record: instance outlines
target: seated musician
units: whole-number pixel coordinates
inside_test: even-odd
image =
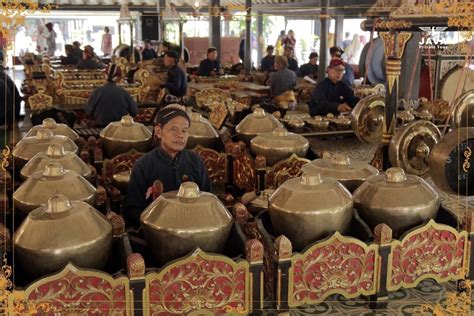
[[[312,52],[309,56],[309,61],[307,64],[303,64],[299,69],[297,72],[297,76],[299,77],[303,77],[307,76],[313,79],[317,79],[318,67],[318,63],[317,65],[318,57],[318,53],[316,52]]]
[[[207,49],[207,58],[201,61],[198,70],[198,75],[201,76],[212,76],[219,75],[221,70],[220,64],[217,60],[217,55],[218,53],[216,48],[212,47]]]
[[[117,85],[116,82],[121,78],[121,72],[119,67],[115,64],[111,64],[107,70],[107,82],[101,87],[96,88],[92,93],[85,108],[86,113],[94,118],[96,126],[101,127],[105,127],[110,123],[116,121],[120,121],[123,116],[127,115],[136,116],[138,109],[136,104],[128,92],[123,88]]]
[[[179,60],[178,55],[175,51],[167,51],[164,56],[164,65],[169,69],[167,74],[167,78],[166,82],[160,84],[160,88],[166,88],[168,92],[165,96],[164,100],[165,104],[176,103],[182,103],[186,102],[187,84],[187,78],[185,73],[177,64]]]
[[[144,42],[144,47],[141,53],[142,53],[142,59],[145,60],[149,60],[157,58],[157,54],[155,50],[152,47],[151,42],[149,39],[145,39]]]
[[[273,55],[274,51],[274,46],[270,45],[266,48],[267,55],[261,59],[261,71],[264,72],[270,72],[274,71],[274,64],[275,56]]]
[[[105,68],[104,67],[104,65],[100,62],[99,62],[97,57],[94,52],[92,46],[88,45],[87,44],[84,48],[82,60],[79,61],[77,65],[77,69],[88,69],[92,70]]]
[[[322,116],[331,113],[336,115],[342,112],[352,111],[352,108],[358,103],[359,99],[354,94],[352,88],[342,81],[345,70],[345,66],[343,61],[339,59],[332,59],[327,69],[328,77],[318,83],[315,88],[312,94],[312,99],[308,102],[309,110],[311,116],[321,115]]]
[[[288,61],[288,69],[293,70],[291,71],[297,72],[299,68],[298,65],[298,63],[294,57],[295,56],[294,49],[292,46],[289,45],[285,47],[284,52],[284,56],[286,56]]]
[[[79,63],[79,59],[74,53],[74,49],[73,45],[67,44],[65,47],[66,56],[65,57],[63,56],[60,57],[62,66],[63,65],[77,65],[78,61]]]
[[[140,214],[153,201],[153,185],[156,180],[160,180],[163,186],[163,192],[173,191],[178,190],[182,182],[188,181],[192,181],[198,184],[201,191],[210,191],[211,187],[209,178],[206,167],[200,157],[195,153],[189,150],[185,149],[187,143],[190,124],[190,119],[183,106],[173,104],[161,109],[158,113],[155,122],[155,134],[160,141],[160,146],[156,148],[139,159],[133,167],[129,184],[124,212],[124,216],[129,226],[140,227]]]

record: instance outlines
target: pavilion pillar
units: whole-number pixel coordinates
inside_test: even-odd
[[[251,70],[251,45],[252,41],[251,36],[251,14],[252,2],[251,0],[245,0],[246,14],[245,20],[246,24],[246,32],[245,49],[244,64],[245,74],[249,74]]]
[[[218,53],[217,59],[220,63],[222,54],[221,49],[221,30],[220,0],[211,0],[209,8],[210,20],[210,46],[215,47]]]
[[[321,80],[325,78],[326,72],[326,68],[328,64],[328,49],[327,45],[329,26],[329,15],[327,14],[328,10],[329,0],[321,0],[320,29],[320,47],[319,60],[318,79]]]
[[[164,39],[164,30],[163,13],[165,12],[166,4],[166,0],[159,0],[158,3],[158,9],[157,7],[158,15],[158,41],[162,42]]]
[[[264,47],[262,47],[263,43],[263,14],[260,12],[258,12],[257,17],[257,65],[259,64],[261,59],[262,59],[262,55],[263,53]]]
[[[335,41],[334,45],[342,48],[343,44],[343,33],[344,17],[343,15],[339,15],[337,11],[336,10],[335,25]]]

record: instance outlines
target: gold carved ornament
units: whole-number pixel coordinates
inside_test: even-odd
[[[58,8],[58,5],[52,4],[46,4],[40,7],[39,6],[38,1],[30,0],[24,0],[22,1],[2,1],[0,4],[0,20],[1,18],[0,29],[1,37],[7,39],[7,47],[5,48],[10,48],[14,38],[17,29],[25,23],[25,19],[26,15],[34,13],[37,11],[44,13],[48,12],[52,9]]]

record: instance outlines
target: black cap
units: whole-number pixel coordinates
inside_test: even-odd
[[[270,50],[274,50],[274,46],[272,45],[268,45],[266,49],[267,51]]]
[[[314,57],[319,57],[318,53],[316,52],[311,52],[309,56],[309,59],[316,58]]]
[[[163,127],[165,125],[172,119],[176,117],[181,116],[187,120],[190,126],[191,122],[189,115],[187,114],[185,106],[184,106],[177,104],[171,104],[167,106],[158,111],[157,115],[155,119],[155,124],[159,124]]]
[[[207,53],[211,53],[215,51],[216,51],[218,50],[214,47],[211,47],[207,49]]]

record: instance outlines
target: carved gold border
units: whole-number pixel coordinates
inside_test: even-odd
[[[105,280],[110,283],[112,287],[123,285],[125,288],[125,307],[127,316],[133,315],[133,300],[132,302],[133,293],[130,287],[129,279],[125,276],[115,278],[103,272],[99,271],[89,270],[80,268],[71,263],[68,263],[65,268],[58,273],[40,279],[31,284],[23,291],[13,291],[8,297],[8,312],[16,314],[14,304],[18,299],[22,300],[27,300],[28,296],[39,287],[51,281],[57,280],[65,276],[70,272],[81,277],[96,277]],[[35,304],[28,303],[31,308],[30,312],[37,312]],[[40,305],[47,310],[48,303]]]
[[[193,262],[198,257],[204,260],[218,261],[223,262],[231,266],[236,271],[239,269],[244,268],[245,272],[245,309],[241,311],[228,311],[228,314],[248,314],[250,311],[250,294],[252,290],[250,278],[250,265],[248,261],[244,260],[234,261],[228,257],[222,255],[206,253],[198,247],[194,252],[186,257],[183,257],[175,260],[166,265],[158,272],[152,272],[145,275],[145,286],[143,290],[143,316],[151,316],[149,307],[150,303],[148,292],[149,292],[149,283],[153,280],[161,280],[163,276],[175,267],[187,264]],[[202,311],[194,311],[189,314],[202,315]],[[203,314],[207,316],[207,313]],[[213,313],[209,314],[213,316]]]
[[[458,242],[463,236],[466,241],[464,245],[463,254],[463,264],[458,275],[442,278],[432,273],[423,275],[419,277],[410,283],[401,282],[399,285],[392,285],[392,275],[393,271],[392,267],[393,255],[393,251],[390,252],[388,259],[387,286],[388,291],[395,291],[403,287],[406,289],[415,287],[422,281],[429,278],[434,279],[438,284],[452,280],[459,280],[465,277],[465,271],[469,266],[469,254],[468,247],[470,243],[469,240],[469,234],[464,230],[459,232],[451,226],[436,223],[432,218],[426,225],[412,231],[404,236],[402,240],[393,240],[391,244],[392,249],[397,246],[402,246],[404,242],[414,236],[427,231],[432,228],[439,230],[444,230],[453,234]]]
[[[368,245],[361,241],[355,238],[342,236],[339,232],[335,232],[331,237],[321,242],[317,242],[303,252],[295,254],[291,257],[291,265],[289,269],[288,296],[288,307],[295,307],[307,304],[315,304],[323,302],[328,296],[335,294],[339,294],[347,298],[354,298],[363,295],[372,295],[376,293],[378,289],[378,281],[380,259],[379,246],[375,244]],[[353,243],[358,245],[363,248],[366,254],[373,250],[375,255],[374,258],[374,268],[373,285],[374,289],[370,291],[362,290],[350,295],[345,290],[331,290],[325,293],[317,300],[311,300],[306,298],[298,303],[294,302],[293,297],[294,273],[294,265],[297,260],[303,259],[310,253],[316,249],[327,246],[335,241],[338,241],[342,243]]]

